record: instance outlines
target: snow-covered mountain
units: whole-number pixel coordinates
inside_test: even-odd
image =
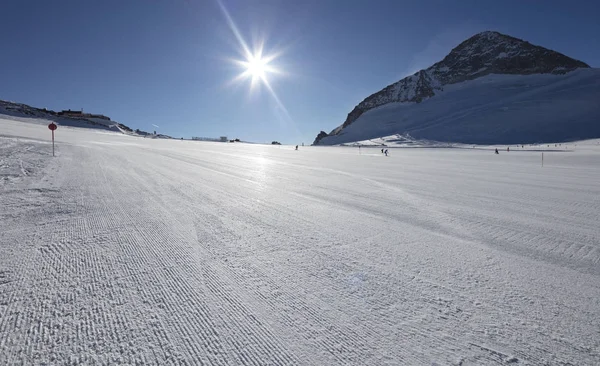
[[[10,120],[16,120],[34,122],[40,124],[45,124],[50,122],[54,122],[60,126],[97,129],[105,130],[132,135],[155,138],[172,138],[171,136],[160,134],[154,134],[137,129],[135,131],[123,124],[112,120],[106,116],[83,113],[74,112],[71,114],[64,114],[65,111],[57,112],[44,108],[37,108],[26,104],[9,101],[0,100],[0,117],[6,118]]]
[[[356,141],[397,134],[406,134],[422,139],[471,143],[526,143],[548,140],[554,141],[600,137],[600,70],[591,68],[586,64],[559,53],[498,32],[487,31],[477,34],[458,45],[441,61],[399,81],[366,98],[351,111],[344,123],[329,133],[321,131],[313,144],[329,145]]]
[[[33,107],[26,104],[0,100],[0,114],[15,119],[37,119],[47,121],[52,121],[60,125],[74,127],[102,129],[118,132],[130,132],[130,128],[122,124],[111,120],[107,117],[101,118],[97,118],[93,115],[87,116],[86,115],[76,116],[63,115],[51,110]]]

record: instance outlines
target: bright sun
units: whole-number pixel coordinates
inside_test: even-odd
[[[239,53],[244,56],[244,60],[234,59],[229,59],[243,70],[231,80],[232,84],[246,79],[250,79],[250,91],[252,92],[258,85],[263,85],[270,94],[287,120],[288,121],[293,121],[286,108],[277,95],[269,80],[270,75],[286,75],[277,65],[271,65],[271,62],[276,60],[282,53],[282,51],[263,55],[264,39],[260,40],[256,40],[255,47],[251,50],[239,30],[234,21],[221,0],[217,0],[228,26],[239,44]]]
[[[265,79],[266,74],[267,69],[268,71],[268,66],[265,60],[260,57],[251,56],[245,64],[246,68],[246,73],[248,73],[251,77],[256,78]]]
[[[267,54],[263,54],[264,39],[256,41],[252,50],[247,44],[231,16],[220,0],[217,1],[228,25],[239,44],[240,49],[238,50],[244,59],[230,59],[233,63],[238,65],[243,70],[230,81],[234,83],[244,80],[250,79],[250,90],[252,91],[256,87],[260,85],[264,85],[276,100],[281,104],[271,85],[269,78],[272,74],[279,75],[285,74],[275,65],[271,65],[271,62],[277,59],[281,55],[281,51]]]
[[[264,85],[268,88],[270,88],[270,83],[268,78],[270,74],[277,74],[281,72],[269,63],[274,60],[277,55],[263,55],[262,46],[253,52],[246,50],[246,56],[244,61],[240,60],[234,60],[234,62],[241,66],[243,71],[234,80],[250,79],[251,83],[251,91],[260,84]]]

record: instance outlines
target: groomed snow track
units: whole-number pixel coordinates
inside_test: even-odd
[[[57,158],[52,158],[45,125],[3,120],[0,140],[0,364],[304,365],[496,365],[513,364],[600,365],[600,149],[595,141],[577,145],[564,152],[546,153],[543,169],[539,152],[501,152],[473,149],[393,149],[387,159],[376,149],[306,147],[294,152],[293,147],[153,140],[67,127],[57,130]]]

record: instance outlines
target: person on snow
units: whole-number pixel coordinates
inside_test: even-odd
[[[495,150],[495,154],[499,154],[499,152],[497,148]]]
[[[298,150],[298,145],[296,145],[295,148],[295,150]]]
[[[384,152],[385,156],[388,156],[388,151],[386,148]]]

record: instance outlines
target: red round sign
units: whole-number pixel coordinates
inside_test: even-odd
[[[53,123],[50,123],[48,126],[49,129],[53,131],[57,129],[57,125]]]

